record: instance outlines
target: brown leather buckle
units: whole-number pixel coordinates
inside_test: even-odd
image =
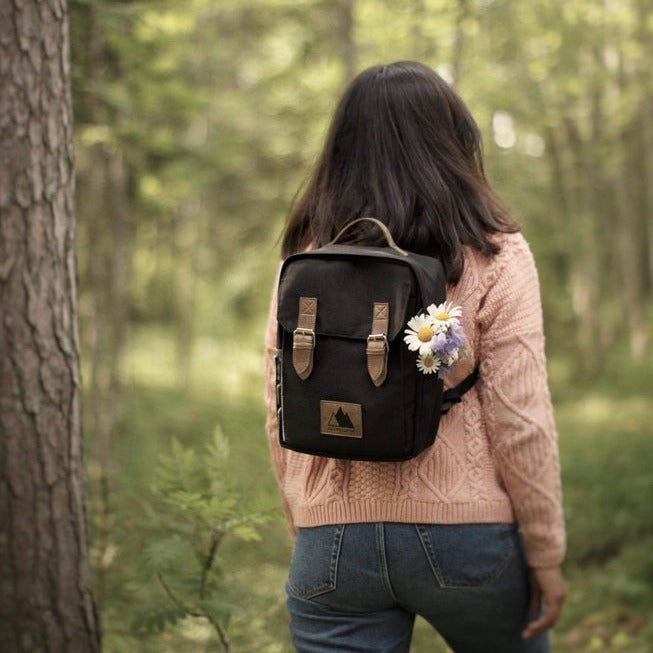
[[[297,327],[293,332],[293,337],[300,335],[308,336],[312,338],[313,344],[314,346],[315,340],[315,333],[313,329],[303,328]]]
[[[386,335],[381,333],[382,334],[372,334],[368,335],[367,340],[368,344],[372,342],[382,341],[384,345],[384,351],[388,351],[389,347]]]

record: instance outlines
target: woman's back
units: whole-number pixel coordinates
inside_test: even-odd
[[[295,453],[279,446],[275,388],[276,298],[272,300],[266,339],[266,389],[268,441],[289,530],[296,543],[287,588],[293,640],[299,652],[374,650],[397,653],[408,651],[414,616],[422,613],[458,652],[488,651],[541,653],[549,649],[544,631],[555,622],[565,595],[559,568],[565,550],[557,440],[547,382],[539,286],[532,254],[520,231],[497,199],[484,176],[479,129],[457,93],[430,68],[415,62],[400,62],[363,71],[350,85],[339,103],[320,159],[290,217],[283,240],[282,256],[328,243],[343,226],[361,215],[372,215],[386,224],[400,247],[440,258],[449,282],[446,299],[461,308],[467,355],[456,362],[445,384],[454,386],[480,364],[480,379],[441,421],[435,444],[411,460],[397,463],[353,462]],[[364,228],[354,232],[352,242],[375,245],[374,234]],[[544,594],[547,608],[527,626],[529,604],[541,609]]]
[[[461,358],[445,383],[453,387],[473,369],[476,360],[481,360],[481,378],[478,386],[468,392],[463,403],[450,411],[440,423],[436,444],[415,459],[399,463],[352,462],[298,454],[278,447],[273,374],[268,375],[268,433],[276,465],[284,469],[282,492],[288,499],[293,528],[360,521],[363,514],[367,521],[465,523],[507,522],[519,517],[529,562],[540,565],[559,564],[564,552],[564,532],[561,509],[556,437],[547,385],[538,283],[531,253],[521,234],[502,234],[495,237],[502,249],[498,255],[489,258],[465,247],[466,264],[460,282],[448,289],[448,299],[461,307],[468,359]],[[276,346],[276,319],[273,305],[266,339],[269,362]]]

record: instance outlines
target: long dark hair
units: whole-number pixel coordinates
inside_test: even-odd
[[[318,247],[330,241],[345,224],[358,217],[369,215],[380,219],[387,225],[399,246],[412,251],[441,257],[449,282],[458,282],[464,265],[462,245],[468,245],[488,255],[495,254],[499,249],[489,235],[498,232],[514,232],[519,230],[489,185],[483,170],[480,131],[465,104],[449,84],[430,68],[418,62],[404,61],[386,65],[373,66],[360,73],[349,85],[337,106],[322,153],[308,182],[290,214],[282,242],[283,257],[312,246]],[[348,240],[380,245],[379,236],[369,222],[351,230]]]

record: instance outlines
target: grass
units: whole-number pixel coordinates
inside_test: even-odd
[[[567,652],[592,651],[643,653],[653,651],[653,475],[650,470],[653,457],[653,407],[644,390],[652,386],[653,376],[650,365],[632,365],[619,376],[615,373],[599,381],[579,399],[558,405],[556,413],[559,430],[566,519],[568,530],[568,552],[566,568],[570,596],[555,636],[556,650]]]
[[[174,350],[169,334],[159,329],[143,329],[133,338],[113,452],[112,532],[114,553],[105,564],[107,575],[103,607],[105,653],[117,653],[139,651],[157,653],[218,650],[208,638],[210,633],[202,624],[188,621],[164,634],[137,640],[127,633],[130,601],[136,600],[141,574],[136,557],[148,537],[139,527],[140,505],[152,488],[153,461],[174,435],[184,444],[201,450],[218,424],[230,442],[230,484],[256,509],[274,516],[261,530],[262,541],[251,543],[227,540],[221,550],[225,599],[235,607],[229,629],[234,653],[284,653],[292,650],[287,633],[283,588],[290,551],[269,461],[264,431],[260,353],[207,339],[197,342],[190,380],[186,388],[175,387]],[[588,388],[576,384],[570,393],[568,376],[552,377],[560,442],[568,537],[568,555],[565,567],[570,597],[553,636],[554,650],[563,653],[591,651],[641,653],[653,651],[653,453],[653,407],[644,389],[653,387],[653,366],[650,361],[615,368]],[[418,619],[411,653],[443,653],[447,649],[426,623]],[[91,524],[96,524],[97,498],[92,481],[90,487]]]

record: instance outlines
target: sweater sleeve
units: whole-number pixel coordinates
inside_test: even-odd
[[[291,539],[295,537],[296,530],[294,526],[288,502],[284,494],[283,487],[286,468],[286,451],[279,445],[278,434],[278,426],[276,404],[276,384],[275,361],[277,330],[277,321],[276,317],[277,311],[277,283],[275,282],[270,305],[265,337],[265,380],[264,395],[266,410],[266,428],[268,444],[274,472],[278,485],[283,509]]]
[[[501,251],[494,261],[490,284],[483,298],[477,317],[481,336],[481,394],[489,436],[500,475],[512,502],[524,543],[528,564],[533,567],[560,565],[565,553],[565,534],[561,498],[560,470],[556,431],[547,379],[539,283],[533,258],[527,243],[519,233],[506,238]]]

